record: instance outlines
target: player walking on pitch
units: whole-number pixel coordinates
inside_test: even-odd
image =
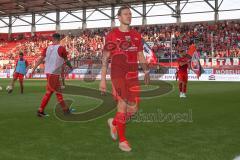
[[[54,34],[53,35],[53,44],[49,46],[43,51],[41,56],[34,67],[32,72],[34,72],[37,67],[45,60],[45,73],[47,77],[47,81],[46,92],[43,98],[40,106],[37,113],[38,116],[41,117],[47,116],[47,114],[45,114],[44,110],[50,99],[52,94],[55,92],[58,101],[62,107],[64,113],[69,113],[71,112],[69,108],[66,105],[63,99],[61,88],[60,78],[62,73],[62,66],[64,65],[64,61],[66,63],[68,67],[72,70],[72,68],[71,64],[67,59],[67,54],[68,54],[65,48],[66,47],[60,46],[60,41],[61,37],[60,34],[56,33]]]
[[[180,94],[180,98],[186,98],[187,85],[188,81],[188,70],[189,64],[191,60],[187,55],[185,50],[184,49],[180,47],[179,49],[179,53],[180,57],[177,60],[179,66],[178,69],[177,73],[178,79],[179,90]]]
[[[124,6],[119,9],[118,14],[118,18],[120,22],[120,27],[112,30],[106,37],[105,47],[104,48],[102,61],[101,80],[99,88],[102,93],[106,92],[106,78],[108,62],[108,59],[111,58],[111,78],[113,91],[113,95],[117,103],[117,112],[114,118],[111,118],[107,121],[110,128],[110,133],[113,140],[117,140],[119,137],[119,148],[123,151],[131,152],[131,147],[129,143],[126,138],[125,134],[126,122],[138,111],[140,86],[138,79],[138,60],[141,65],[143,69],[145,74],[144,79],[146,84],[148,84],[150,80],[149,75],[149,71],[147,66],[147,62],[144,56],[143,51],[143,46],[141,34],[136,31],[135,29],[131,29],[130,27],[132,16],[130,8],[128,6]]]

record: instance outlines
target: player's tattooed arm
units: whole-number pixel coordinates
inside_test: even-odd
[[[44,58],[45,57],[41,56],[36,63],[32,70],[32,72],[34,72],[38,66],[42,63],[43,63],[44,59]]]
[[[106,51],[103,52],[102,62],[101,75],[101,79],[99,87],[99,89],[101,92],[101,94],[105,94],[106,90],[106,78],[108,65],[108,61],[110,56],[110,52]]]
[[[106,80],[107,69],[108,67],[108,62],[110,54],[109,52],[105,51],[103,53],[102,62],[101,75],[101,79]]]
[[[149,84],[150,80],[149,72],[150,72],[147,61],[144,56],[143,52],[141,51],[142,52],[138,52],[138,60],[143,70],[145,75],[144,78],[145,84]]]

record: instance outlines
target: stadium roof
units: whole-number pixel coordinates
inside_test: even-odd
[[[124,0],[0,0],[0,17],[11,15],[20,15],[32,13],[53,12],[51,11],[62,10],[75,10],[85,8],[98,8],[105,7],[113,5],[134,4],[140,4],[144,1],[147,3],[154,3],[165,2],[177,1],[175,0]]]

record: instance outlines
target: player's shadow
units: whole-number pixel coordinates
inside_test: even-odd
[[[64,114],[61,107],[60,103],[56,104],[56,105],[54,109],[56,117],[61,120],[65,121],[74,122],[85,122],[97,119],[109,113],[115,109],[116,107],[116,102],[113,98],[111,93],[107,92],[106,95],[103,96],[99,90],[84,87],[74,86],[66,86],[66,87],[63,91],[64,94],[85,96],[98,99],[102,101],[102,103],[97,106],[93,109],[87,111],[81,112],[77,112],[77,111],[71,114]],[[151,81],[151,85],[156,86],[155,88],[147,91],[140,92],[141,98],[149,98],[159,96],[165,94],[169,92],[174,88],[171,84],[164,81]],[[76,107],[72,106],[74,101],[72,100],[66,100],[65,102],[68,107],[72,107],[74,108]],[[78,105],[82,106],[80,105],[82,104],[73,104],[76,105],[78,109],[79,107]],[[142,82],[141,80],[141,84],[144,84],[143,80]]]

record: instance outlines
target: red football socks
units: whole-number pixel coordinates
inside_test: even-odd
[[[183,83],[179,83],[179,92],[182,92],[183,91],[182,84]]]
[[[54,92],[48,91],[47,91],[44,96],[41,103],[39,110],[41,112],[43,112],[51,97],[53,93]],[[57,91],[56,96],[58,101],[62,107],[64,111],[68,109],[66,106],[66,105],[63,99],[62,93],[58,93]]]
[[[41,103],[39,110],[41,112],[43,112],[50,99],[53,92],[47,91],[44,96]]]
[[[126,140],[125,134],[126,126],[126,118],[127,118],[125,113],[117,112],[115,117],[113,121],[113,125],[114,125],[116,126],[119,138],[119,141],[122,142]]]

